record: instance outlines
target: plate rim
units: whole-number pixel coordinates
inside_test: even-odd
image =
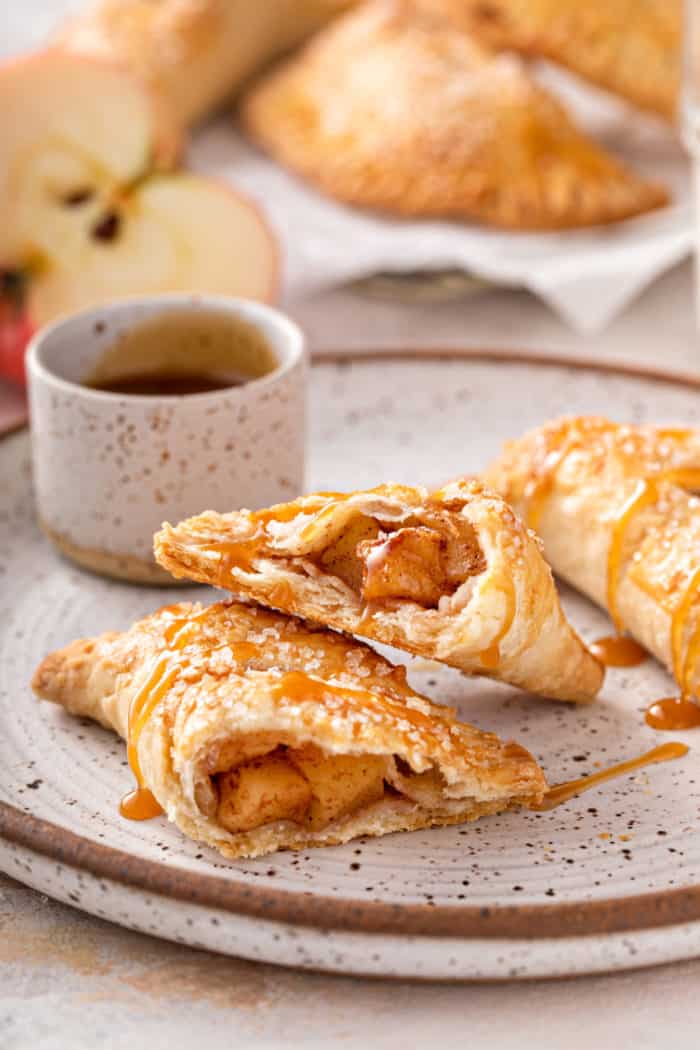
[[[311,891],[272,890],[228,877],[191,871],[134,855],[78,834],[0,800],[0,837],[12,844],[98,878],[165,897],[233,914],[252,916],[297,926],[380,935],[384,934],[452,939],[503,938],[532,941],[656,929],[700,920],[700,883],[651,893],[588,901],[494,906],[411,904],[314,895]],[[388,360],[411,362],[485,361],[571,369],[641,379],[696,390],[700,389],[700,375],[618,361],[599,361],[592,357],[526,350],[447,347],[404,349],[396,347],[317,351],[311,358],[312,365],[382,363]]]

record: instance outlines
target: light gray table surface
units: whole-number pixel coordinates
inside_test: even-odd
[[[250,1047],[491,1047],[495,1050],[588,1050],[592,1047],[696,1049],[700,1038],[700,961],[615,976],[492,986],[394,984],[301,973],[200,953],[118,928],[58,904],[0,875],[0,1044],[1,1050],[165,1047],[240,1050]],[[286,304],[308,333],[312,348],[476,346],[542,350],[647,364],[700,373],[700,342],[694,329],[691,264],[683,264],[658,281],[601,335],[586,338],[572,333],[546,308],[525,293],[492,291],[441,307],[414,307],[375,302],[341,290]],[[7,0],[0,21],[0,51],[9,53],[41,39],[63,8],[79,6],[70,0]]]

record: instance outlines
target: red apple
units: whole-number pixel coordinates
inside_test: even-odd
[[[7,378],[20,385],[25,385],[25,373],[24,360],[26,348],[35,330],[25,310],[10,298],[0,298],[0,376]]]

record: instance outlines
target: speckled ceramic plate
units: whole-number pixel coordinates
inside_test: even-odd
[[[173,594],[104,581],[76,570],[59,558],[37,532],[33,517],[26,433],[0,442],[0,801],[0,868],[60,900],[125,925],[203,948],[290,965],[390,976],[485,979],[571,974],[633,967],[700,955],[700,732],[680,735],[692,747],[688,757],[612,783],[549,813],[513,813],[467,826],[360,841],[344,847],[231,863],[185,839],[162,819],[138,825],[119,819],[116,802],[131,782],[123,744],[105,731],[32,699],[27,682],[41,656],[75,636],[125,626]],[[310,488],[364,487],[384,480],[433,482],[483,466],[507,437],[562,412],[603,412],[620,419],[700,423],[699,384],[561,363],[453,353],[452,358],[324,361],[313,370]],[[599,701],[585,709],[541,701],[503,687],[418,664],[412,671],[413,684],[440,701],[458,705],[470,721],[526,743],[554,783],[641,753],[663,738],[643,725],[643,706],[673,689],[665,673],[651,661],[639,669],[611,672]],[[574,594],[564,595],[570,614],[585,637],[592,638],[609,628],[602,614]]]

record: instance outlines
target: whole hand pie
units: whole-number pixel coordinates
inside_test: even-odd
[[[628,632],[672,671],[686,694],[697,691],[700,654],[700,500],[689,492],[700,490],[700,431],[684,428],[619,425],[597,416],[554,421],[507,445],[500,459],[487,471],[485,477],[541,535],[546,556],[556,573],[608,610],[618,631]]]
[[[493,56],[448,21],[420,11],[414,0],[373,0],[334,22],[297,54],[254,86],[241,103],[241,119],[250,136],[280,161],[341,201],[403,215],[463,218],[515,229],[552,229],[611,222],[655,208],[668,200],[662,187],[642,180],[577,130],[562,106],[528,76],[515,56]]]
[[[589,3],[578,0],[418,0],[422,8],[448,17],[454,25],[470,30],[486,45],[550,59],[635,104],[671,120],[676,116],[681,68],[682,0],[595,0]]]
[[[500,497],[474,482],[458,482],[430,495],[425,489],[390,484],[354,493],[319,493],[261,511],[207,512],[173,527],[166,524],[155,538],[156,560],[174,576],[213,584],[246,598],[352,634],[360,635],[444,662],[468,673],[487,675],[549,697],[578,701],[592,700],[601,684],[604,671],[565,619],[551,575],[534,538]]]
[[[72,713],[93,718],[128,739],[130,761],[142,791],[151,795],[187,836],[215,847],[227,857],[252,857],[279,849],[338,844],[358,836],[458,823],[518,805],[538,805],[546,792],[545,776],[525,749],[457,721],[453,711],[433,704],[408,688],[404,668],[394,667],[369,647],[327,630],[313,629],[285,616],[237,603],[221,603],[207,608],[183,603],[162,609],[125,632],[79,640],[48,656],[36,671],[32,684],[39,697],[59,703]]]

